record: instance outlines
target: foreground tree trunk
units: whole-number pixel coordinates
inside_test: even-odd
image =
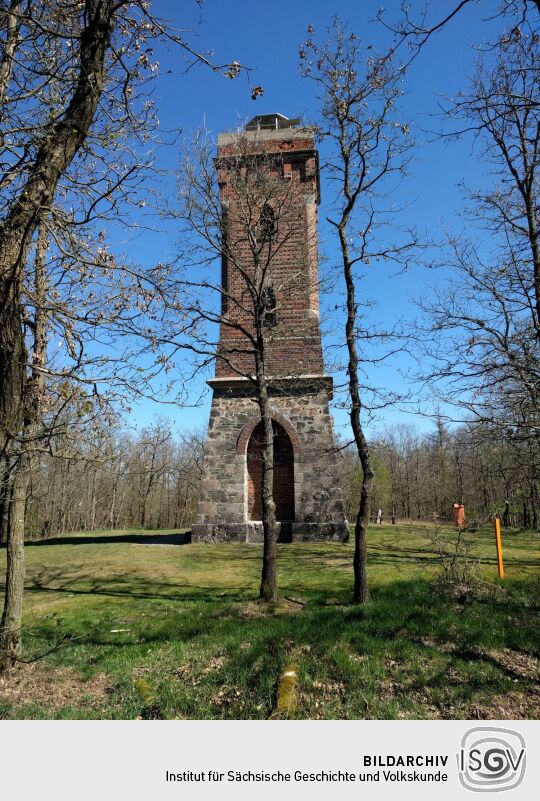
[[[273,497],[274,458],[273,453],[273,428],[264,363],[261,357],[262,347],[256,357],[258,400],[264,434],[264,441],[262,451],[262,515],[264,543],[263,550],[263,561],[260,591],[260,599],[272,603],[277,602],[277,545],[275,503]]]
[[[7,249],[2,247],[0,242],[0,423],[0,456],[6,453],[12,436],[19,431],[22,419],[22,395],[25,378],[26,353],[23,334],[20,301],[20,289],[18,285],[18,263],[13,264],[14,255],[13,248]]]
[[[4,606],[0,627],[0,673],[13,665],[19,656],[21,648],[21,627],[25,571],[25,559],[24,544],[26,500],[30,481],[30,459],[27,453],[21,455],[13,480],[10,507],[8,518],[7,567]]]
[[[0,461],[0,545],[7,541],[7,520],[9,505],[9,500],[11,489],[11,465],[7,459],[4,461]]]
[[[356,346],[355,329],[357,314],[354,279],[347,241],[346,217],[338,229],[343,262],[343,269],[346,286],[347,309],[346,330],[346,340],[348,355],[348,382],[350,401],[350,418],[356,447],[362,470],[362,481],[358,509],[355,522],[355,535],[353,565],[354,575],[353,603],[365,603],[369,597],[366,563],[367,563],[367,531],[369,523],[369,505],[374,475],[371,465],[369,449],[363,430],[361,419],[361,403],[358,372],[358,355]]]
[[[36,248],[34,282],[35,312],[33,324],[34,335],[31,376],[27,383],[24,406],[25,411],[20,454],[13,471],[8,519],[6,584],[3,613],[0,625],[0,672],[12,666],[20,654],[21,646],[21,631],[25,570],[25,553],[24,546],[26,515],[26,505],[32,472],[33,452],[42,427],[40,423],[47,347],[47,323],[46,300],[47,291],[46,260],[48,241],[45,224],[41,221],[39,227]]]
[[[0,434],[0,459],[7,449],[11,433],[18,430],[21,416],[21,396],[25,373],[25,354],[20,305],[20,290],[18,274],[18,260],[21,256],[16,237],[8,224],[4,223],[4,235],[0,240]],[[0,120],[2,119],[16,52],[19,42],[20,14],[20,0],[12,0],[4,19],[5,31],[2,56],[0,60]]]
[[[346,293],[346,310],[345,337],[348,359],[348,377],[349,413],[356,448],[362,471],[362,480],[355,522],[354,579],[353,603],[364,603],[368,597],[366,564],[370,498],[374,479],[368,444],[362,425],[362,408],[369,396],[369,388],[360,386],[357,339],[360,335],[355,282],[361,281],[362,266],[381,260],[405,265],[416,244],[416,234],[410,230],[406,238],[388,243],[386,229],[392,217],[384,208],[391,187],[387,181],[406,172],[409,125],[396,123],[396,105],[402,93],[403,69],[392,62],[393,48],[385,52],[364,52],[357,35],[334,16],[329,40],[318,45],[311,35],[300,51],[301,73],[315,82],[320,102],[321,130],[329,148],[326,169],[336,188],[334,210],[327,219],[338,235]],[[374,326],[364,332],[369,340],[381,337],[391,339],[393,331],[381,332]],[[363,363],[369,363],[368,355],[362,353]]]

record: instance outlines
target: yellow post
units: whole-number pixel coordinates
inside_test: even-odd
[[[496,542],[498,569],[499,578],[503,579],[505,574],[504,573],[504,569],[502,551],[501,533],[500,526],[500,519],[497,517],[494,518],[494,523]]]

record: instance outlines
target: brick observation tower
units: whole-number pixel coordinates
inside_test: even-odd
[[[280,541],[332,539],[343,540],[348,535],[338,478],[329,403],[334,383],[324,370],[319,319],[317,245],[317,207],[320,199],[318,159],[313,130],[278,114],[257,116],[242,132],[219,134],[216,164],[224,212],[228,217],[227,236],[235,237],[234,220],[247,201],[240,197],[230,170],[245,170],[246,159],[239,158],[239,151],[249,142],[278,172],[282,186],[291,186],[279,205],[272,201],[259,210],[259,219],[282,232],[264,277],[269,304],[266,364],[274,432],[274,479],[273,490]],[[262,429],[253,381],[253,357],[238,338],[238,330],[221,324],[220,349],[235,356],[216,359],[216,375],[209,382],[213,395],[197,518],[192,530],[192,541],[262,541],[261,455]],[[223,300],[222,317],[232,318],[235,309],[246,309],[244,273],[250,273],[248,246],[236,259],[223,258],[222,271]]]

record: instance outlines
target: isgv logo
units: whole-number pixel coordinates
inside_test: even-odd
[[[468,790],[480,792],[493,792],[510,790],[516,787],[522,782],[526,767],[526,745],[523,736],[518,732],[508,729],[492,727],[475,727],[467,731],[462,738],[460,751],[457,756],[460,783]]]

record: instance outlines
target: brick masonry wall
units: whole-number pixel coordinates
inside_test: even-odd
[[[300,130],[276,131],[276,138],[268,137],[261,144],[267,153],[280,154],[275,177],[278,186],[283,185],[284,199],[270,198],[269,203],[276,213],[277,235],[262,257],[268,260],[268,280],[275,292],[277,325],[267,331],[267,374],[274,376],[323,374],[323,364],[319,317],[317,251],[317,213],[318,191],[317,159],[313,136],[309,129]],[[232,259],[224,259],[222,282],[229,296],[224,309],[228,318],[253,331],[251,310],[253,306],[243,273],[250,275],[253,254],[246,235],[246,215],[230,170],[237,169],[234,159],[239,151],[233,137],[226,137],[229,141],[220,145],[218,154],[219,178],[223,202],[227,210],[227,238]],[[216,361],[217,377],[254,374],[253,354],[237,352],[251,347],[241,331],[222,323],[220,336],[223,358]]]

